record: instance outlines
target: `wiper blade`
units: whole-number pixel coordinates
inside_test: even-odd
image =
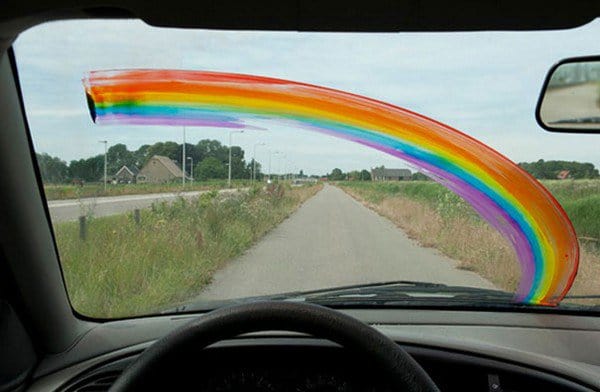
[[[304,291],[297,291],[271,295],[248,297],[217,301],[195,301],[165,310],[161,313],[177,313],[207,311],[223,306],[269,300],[275,300],[301,302],[308,302],[332,307],[375,306],[397,306],[468,307],[479,308],[483,307],[528,308],[544,308],[549,306],[524,304],[515,302],[513,293],[500,290],[462,286],[454,286],[438,283],[400,280],[383,282],[351,285]],[[568,305],[560,307],[571,307]]]
[[[199,300],[183,303],[177,306],[161,310],[159,313],[164,314],[183,313],[188,312],[207,311],[224,306],[268,300],[279,300],[305,302],[316,302],[311,299],[320,298],[324,301],[327,296],[331,296],[331,298],[342,298],[351,295],[355,296],[360,294],[353,292],[358,291],[366,291],[382,287],[394,286],[413,287],[418,287],[424,290],[436,290],[447,286],[443,284],[425,282],[402,280],[373,283],[350,285],[332,287],[314,290],[302,291],[298,291],[269,295],[248,297],[211,301],[205,301]],[[341,297],[336,296],[340,293]],[[307,301],[308,296],[311,300]]]
[[[567,295],[563,298],[568,299],[600,299],[600,295]]]
[[[393,281],[373,284],[350,286],[302,293],[295,299],[324,305],[361,304],[372,304],[383,305],[434,302],[439,305],[441,300],[454,303],[458,302],[471,303],[508,303],[513,304],[514,295],[504,291],[462,286],[450,286],[443,284],[406,281]]]

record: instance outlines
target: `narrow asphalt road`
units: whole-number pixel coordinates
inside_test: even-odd
[[[209,191],[191,191],[189,192],[179,192],[147,194],[89,198],[49,201],[48,204],[51,218],[54,223],[64,221],[68,221],[77,220],[79,216],[84,215],[91,209],[96,217],[119,214],[138,209],[150,207],[154,202],[161,201],[172,201],[179,197],[189,199]],[[221,193],[237,192],[237,189],[226,189],[218,191]]]
[[[257,244],[240,257],[215,274],[212,283],[199,295],[198,300],[213,300],[272,294],[300,290],[308,290],[346,285],[398,280],[410,280],[489,288],[494,288],[492,284],[475,273],[457,269],[456,262],[429,248],[422,248],[392,223],[359,203],[340,189],[326,184],[324,189],[306,202],[295,213],[267,235]]]

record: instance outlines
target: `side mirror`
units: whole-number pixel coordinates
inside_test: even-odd
[[[536,118],[539,124],[548,131],[574,133],[600,133],[600,56],[593,57],[582,57],[563,60],[551,68],[547,76],[539,98],[536,110]]]

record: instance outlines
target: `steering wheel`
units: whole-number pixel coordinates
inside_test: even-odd
[[[274,330],[299,332],[330,340],[356,352],[361,360],[379,370],[393,391],[440,391],[420,365],[402,348],[380,332],[360,321],[337,311],[311,304],[275,301],[266,301],[239,305],[217,309],[195,319],[159,340],[147,349],[123,372],[109,390],[113,392],[126,392],[142,390],[148,390],[167,365],[171,366],[183,357],[182,353],[189,352],[190,348],[198,350],[225,339],[232,338],[245,333]],[[198,369],[202,369],[202,362],[195,364]]]

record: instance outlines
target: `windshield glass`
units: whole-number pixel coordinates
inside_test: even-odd
[[[68,293],[75,311],[90,317],[108,318],[209,309],[235,301],[252,301],[267,298],[320,303],[332,306],[413,306],[566,310],[587,312],[600,306],[600,138],[596,135],[557,134],[544,131],[535,123],[534,106],[549,67],[564,57],[599,54],[600,21],[568,31],[373,34],[215,31],[152,28],[139,21],[85,21],[47,23],[23,33],[14,45],[24,102]]]

